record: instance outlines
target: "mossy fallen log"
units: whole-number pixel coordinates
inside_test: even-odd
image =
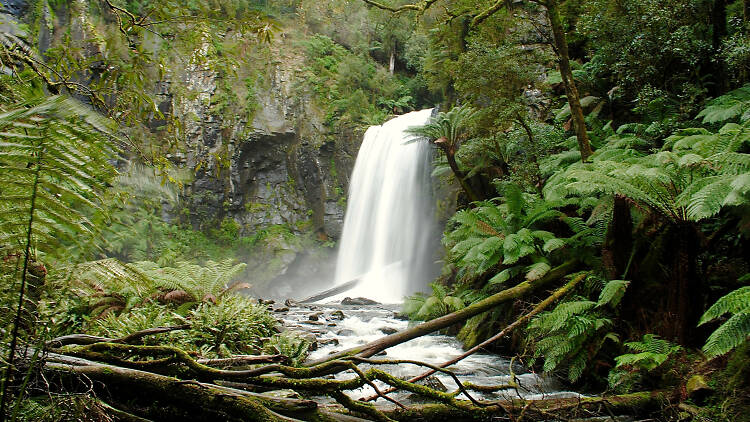
[[[68,389],[75,389],[79,384],[85,388],[94,390],[99,398],[108,403],[118,403],[116,407],[136,416],[165,422],[190,420],[196,422],[239,421],[269,422],[307,420],[307,415],[315,413],[317,405],[314,401],[268,397],[220,386],[189,380],[182,380],[149,372],[103,364],[93,364],[86,366],[81,366],[58,363],[47,363],[44,368],[46,377],[56,383],[63,385]]]
[[[436,391],[427,387],[399,379],[383,371],[372,368],[349,380],[338,380],[321,378],[293,379],[277,376],[253,377],[251,383],[328,395],[337,400],[343,407],[327,406],[322,410],[315,401],[274,397],[220,385],[176,378],[140,370],[93,362],[80,358],[70,358],[70,363],[47,362],[44,367],[45,378],[65,391],[93,390],[99,399],[134,417],[155,421],[265,421],[357,421],[365,420],[388,421],[461,421],[486,420],[494,416],[513,417],[524,414],[528,417],[583,414],[590,415],[625,414],[645,414],[650,410],[660,408],[667,398],[662,392],[649,392],[607,397],[584,397],[536,400],[504,400],[488,402],[473,402],[457,399],[455,394]],[[438,402],[430,405],[387,408],[349,399],[344,392],[369,384],[368,380],[378,380],[388,385],[418,394]],[[66,362],[65,355],[55,355],[56,360]]]

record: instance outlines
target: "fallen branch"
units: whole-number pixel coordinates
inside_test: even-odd
[[[290,359],[286,356],[279,354],[274,355],[248,355],[234,356],[230,358],[216,359],[198,359],[196,362],[203,365],[214,367],[228,368],[240,366],[245,366],[270,363],[282,363],[286,364],[290,363]]]
[[[443,329],[464,321],[476,315],[480,314],[509,301],[517,299],[546,285],[561,278],[577,267],[577,261],[569,261],[553,269],[545,276],[535,281],[524,281],[513,287],[497,293],[485,299],[452,313],[420,324],[406,330],[383,337],[375,341],[330,355],[324,358],[306,363],[307,366],[314,366],[324,362],[349,356],[370,357],[386,349],[433,332]]]
[[[569,292],[585,279],[588,274],[587,272],[578,275],[565,285],[554,292],[547,298],[538,304],[533,310],[519,318],[511,324],[495,335],[470,349],[457,357],[436,366],[440,368],[445,368],[458,362],[502,338],[519,326],[523,324],[555,302],[561,297]],[[408,380],[410,382],[416,382],[436,373],[439,370],[434,368]],[[370,396],[362,399],[366,401],[374,400],[379,396]],[[395,391],[395,389],[390,389],[383,392],[384,395]]]
[[[68,345],[87,345],[105,342],[110,343],[133,344],[147,336],[161,334],[174,331],[189,329],[190,325],[185,325],[166,327],[158,327],[141,330],[123,337],[115,339],[111,338],[81,334],[75,334],[63,336],[50,340],[45,343],[46,347],[51,348],[57,348]]]
[[[342,284],[299,301],[299,303],[307,303],[316,302],[336,295],[350,290],[354,288],[362,282],[361,277]]]

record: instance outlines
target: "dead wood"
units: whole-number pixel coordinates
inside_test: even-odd
[[[490,310],[502,304],[522,297],[563,277],[577,267],[577,261],[569,261],[553,269],[545,276],[535,281],[524,281],[513,287],[497,293],[485,299],[450,314],[425,322],[403,331],[386,336],[372,342],[336,353],[322,359],[306,362],[306,366],[314,366],[324,362],[333,360],[348,356],[370,357],[389,348],[405,342],[440,330],[464,321],[472,317]]]
[[[299,303],[310,303],[319,301],[336,295],[350,290],[357,286],[361,281],[360,277],[356,279],[352,280],[319,293],[299,301]]]
[[[190,325],[179,325],[181,326],[161,327],[155,327],[139,331],[117,339],[83,334],[75,334],[63,336],[50,340],[45,343],[46,347],[51,348],[57,348],[68,345],[88,345],[103,342],[112,343],[133,344],[139,341],[144,337],[154,335],[180,330],[190,329]]]

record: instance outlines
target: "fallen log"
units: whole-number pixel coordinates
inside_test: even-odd
[[[519,318],[495,335],[470,349],[464,353],[456,357],[437,366],[437,368],[445,368],[456,363],[473,354],[485,347],[497,341],[508,334],[517,327],[526,322],[563,296],[569,292],[587,277],[588,273],[582,273],[574,278],[564,286],[555,291],[547,298],[541,302],[531,311]],[[435,373],[440,370],[434,368],[408,380],[410,382],[417,382]],[[372,395],[361,400],[368,401],[377,399],[380,395]],[[391,388],[382,392],[382,394],[387,394],[397,390],[393,388]]]
[[[503,420],[520,420],[520,415],[525,415],[527,420],[569,420],[575,418],[589,418],[600,415],[606,416],[619,415],[647,415],[651,412],[659,411],[670,399],[669,395],[662,391],[646,391],[619,395],[596,397],[555,398],[530,400],[519,399],[494,401],[494,406],[485,407],[479,412],[458,411],[454,408],[441,404],[429,404],[412,406],[406,409],[397,408],[386,410],[383,413],[390,418],[400,421],[436,422],[449,420],[453,422],[475,421],[488,420],[494,417],[503,416]]]
[[[189,420],[198,422],[229,421],[255,421],[259,422],[280,421],[298,421],[294,416],[303,417],[317,408],[317,403],[307,400],[276,398],[216,385],[189,380],[182,380],[149,372],[109,365],[91,362],[85,366],[63,363],[47,363],[44,368],[46,377],[54,382],[61,382],[68,386],[85,382],[90,383],[86,388],[93,388],[101,400],[128,405],[127,412],[147,419],[163,421],[180,421]]]
[[[317,360],[306,362],[305,366],[314,366],[324,362],[333,360],[348,356],[370,357],[386,349],[405,342],[434,332],[464,321],[474,316],[485,312],[506,302],[520,298],[563,277],[575,269],[579,262],[571,260],[553,269],[545,276],[535,281],[524,281],[511,288],[499,292],[485,299],[452,313],[417,325],[406,330],[383,337],[375,341],[339,352]]]
[[[246,355],[234,356],[230,358],[208,359],[198,359],[196,362],[203,365],[214,367],[228,368],[240,366],[245,366],[269,363],[278,363],[289,364],[290,360],[288,357],[280,354],[274,355]]]
[[[299,301],[297,303],[310,303],[319,301],[336,295],[351,290],[361,283],[361,278],[357,278],[319,293]]]
[[[157,327],[141,330],[123,337],[115,339],[105,337],[82,334],[74,334],[58,337],[46,342],[45,346],[49,348],[57,348],[68,345],[88,345],[103,342],[111,343],[132,344],[147,336],[188,329],[191,326],[185,325],[166,327]]]
[[[475,402],[456,399],[455,393],[445,393],[399,379],[385,372],[372,368],[366,372],[356,371],[361,378],[342,380],[314,378],[295,379],[273,376],[249,378],[248,382],[332,396],[345,407],[326,406],[323,410],[315,401],[274,397],[217,384],[183,379],[56,354],[53,358],[60,363],[47,362],[43,369],[48,385],[65,387],[64,391],[94,391],[98,399],[133,417],[154,421],[261,421],[265,422],[310,420],[327,421],[397,420],[402,421],[486,420],[498,416],[505,417],[524,414],[531,420],[554,418],[559,415],[576,415],[584,410],[588,416],[600,414],[642,414],[650,409],[657,409],[666,399],[665,393],[649,392],[607,397],[581,397],[560,399],[526,400],[521,399]],[[356,389],[373,380],[377,380],[437,401],[439,404],[411,407],[384,408],[352,400],[343,395],[344,391]],[[306,368],[296,368],[303,372],[288,374],[299,376],[306,372]],[[352,361],[348,361],[346,366],[352,367]]]

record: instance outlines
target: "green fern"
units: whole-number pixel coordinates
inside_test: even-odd
[[[544,358],[543,368],[546,373],[564,368],[567,372],[568,378],[573,383],[582,376],[589,364],[606,340],[619,341],[617,335],[609,330],[614,324],[600,308],[605,305],[616,306],[628,283],[617,279],[606,284],[599,293],[599,300],[595,302],[583,297],[574,297],[559,304],[551,311],[539,314],[527,325],[528,339],[534,348],[534,358]],[[594,287],[602,284],[595,278]]]
[[[729,293],[721,298],[704,313],[699,322],[702,325],[719,318],[726,314],[731,314],[730,318],[711,334],[703,347],[703,351],[709,358],[725,354],[746,341],[750,335],[750,286],[743,286]],[[740,279],[746,281],[750,278],[749,274]]]
[[[633,367],[650,371],[664,363],[670,356],[682,350],[681,347],[663,339],[659,339],[658,336],[651,334],[646,334],[640,342],[626,342],[625,346],[638,353],[632,354],[624,354],[615,358],[616,364],[616,368],[621,368],[627,366]]]
[[[64,243],[79,243],[81,234],[91,235],[100,229],[92,222],[91,213],[105,213],[100,204],[104,190],[117,173],[109,161],[115,154],[115,149],[107,136],[113,130],[111,122],[99,116],[73,100],[58,96],[49,98],[31,107],[23,106],[0,114],[0,131],[4,140],[0,143],[0,237],[0,244],[18,248],[25,244],[28,236],[37,252],[50,252]]]
[[[748,111],[750,111],[750,84],[730,92],[713,100],[698,114],[697,118],[702,118],[704,123],[714,123],[737,119],[744,120],[749,120]]]
[[[71,99],[55,96],[45,99],[11,104],[10,109],[0,104],[0,207],[0,247],[12,254],[20,253],[22,263],[19,271],[14,271],[20,280],[14,317],[10,327],[2,327],[3,331],[10,333],[9,352],[6,369],[13,367],[17,344],[22,334],[21,321],[30,265],[39,253],[48,253],[64,245],[80,244],[82,239],[89,238],[96,234],[99,228],[92,216],[107,214],[100,205],[105,189],[117,173],[109,161],[116,153],[109,135],[114,131],[112,123]],[[4,414],[9,392],[7,378],[2,381],[2,397],[0,401],[0,414]],[[12,371],[6,370],[3,374],[8,378]]]
[[[408,297],[405,302],[403,308],[403,313],[413,320],[430,320],[461,309],[465,307],[464,301],[459,297],[450,295],[446,287],[436,282],[430,284],[432,291],[432,295],[426,295],[421,293]]]
[[[186,262],[177,262],[174,267],[163,267],[153,262],[143,261],[127,265],[142,273],[154,281],[155,285],[174,290],[182,290],[197,300],[201,300],[208,295],[218,298],[222,296],[228,291],[240,288],[247,288],[251,286],[246,283],[232,284],[235,278],[245,270],[246,264],[242,263],[234,264],[232,259],[218,262],[207,261],[203,266]]]

